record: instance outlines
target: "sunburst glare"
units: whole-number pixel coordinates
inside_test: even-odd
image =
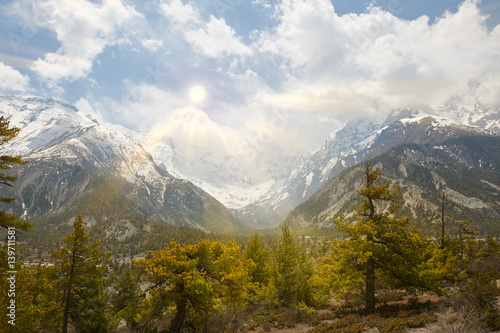
[[[189,94],[190,97],[193,102],[200,102],[204,100],[206,96],[206,92],[204,88],[201,86],[198,85],[194,86],[190,89]]]

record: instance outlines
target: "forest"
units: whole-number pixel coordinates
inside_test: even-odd
[[[379,332],[400,332],[425,326],[432,332],[487,332],[500,329],[500,242],[489,234],[481,240],[471,226],[471,221],[461,221],[458,235],[443,232],[441,238],[433,239],[410,225],[408,217],[395,218],[401,203],[401,189],[389,179],[383,180],[381,171],[369,165],[365,166],[365,186],[358,191],[363,202],[352,213],[353,220],[343,216],[331,222],[339,232],[340,237],[298,237],[285,220],[277,237],[263,237],[256,231],[249,237],[233,240],[226,237],[193,232],[194,238],[187,242],[180,237],[165,237],[162,246],[129,263],[115,261],[112,247],[104,247],[104,239],[95,240],[89,236],[91,229],[81,215],[76,218],[70,232],[61,239],[62,246],[51,253],[50,260],[27,264],[17,259],[22,238],[32,233],[33,225],[5,212],[0,212],[0,223],[5,241],[0,256],[1,332],[222,332],[271,331],[306,324],[308,332],[362,332],[375,326]],[[16,136],[18,131],[1,118],[0,134],[4,143]],[[2,156],[0,169],[8,171],[13,165],[27,163],[19,157]],[[15,178],[1,173],[0,184],[11,187]],[[0,198],[4,202],[11,202],[11,198]],[[189,233],[189,229],[183,229],[179,234]]]

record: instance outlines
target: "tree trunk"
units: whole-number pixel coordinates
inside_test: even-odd
[[[72,261],[68,284],[65,291],[64,300],[63,318],[62,329],[62,333],[67,333],[68,327],[69,311],[71,300],[72,292],[72,288],[74,273],[74,269],[76,258],[74,252],[72,255]]]
[[[176,314],[170,325],[169,329],[168,330],[169,333],[180,333],[184,323],[186,317],[187,311],[187,300],[185,296],[184,298],[184,283],[182,282],[178,284],[179,291],[180,289],[181,298],[177,301],[176,306]]]
[[[375,262],[374,258],[370,257],[367,261],[366,266],[366,279],[365,302],[365,313],[369,314],[373,313],[375,310],[376,301],[375,296]],[[367,239],[369,241],[373,241],[372,236],[368,236]]]
[[[443,192],[442,197],[442,221],[441,240],[441,249],[444,249],[445,247],[445,202],[444,204],[445,199],[445,195]]]

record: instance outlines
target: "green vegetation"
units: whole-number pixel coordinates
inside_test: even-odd
[[[14,187],[13,182],[18,178],[15,176],[3,173],[6,170],[11,170],[14,165],[19,165],[26,164],[27,161],[22,160],[20,156],[1,155],[0,158],[0,179],[0,185],[11,187]],[[32,230],[32,226],[29,222],[22,221],[16,216],[0,210],[0,227],[4,228],[13,227],[23,230]],[[0,147],[15,138],[19,133],[19,129],[15,127],[10,127],[10,122],[2,116],[0,118]],[[0,197],[0,202],[6,203],[10,203],[15,200],[12,198]]]
[[[308,325],[310,332],[362,332],[367,328],[375,327],[381,332],[403,332],[407,329],[426,326],[434,332],[453,331],[451,325],[466,323],[468,331],[481,332],[500,328],[499,288],[496,281],[500,278],[500,243],[490,235],[480,240],[468,221],[461,221],[458,236],[446,236],[443,247],[439,238],[435,241],[409,225],[409,218],[397,216],[401,200],[400,187],[393,186],[391,178],[384,180],[380,171],[368,165],[365,169],[365,183],[359,191],[361,202],[354,212],[354,223],[340,217],[335,223],[342,238],[293,233],[287,220],[280,230],[232,234],[213,234],[185,227],[173,227],[131,218],[126,220],[113,217],[88,225],[80,215],[70,224],[61,224],[59,228],[69,233],[60,240],[31,238],[44,248],[59,248],[49,256],[41,251],[29,257],[31,261],[38,256],[38,265],[28,266],[17,263],[16,305],[16,326],[0,324],[0,332],[114,332],[120,325],[120,332],[235,332],[252,331],[259,327],[264,329],[292,327],[300,323]],[[2,303],[9,299],[9,285],[5,279],[0,282]],[[50,217],[36,227],[49,230]],[[7,317],[7,307],[1,307],[0,314],[3,321]],[[443,309],[447,309],[447,320],[442,319]],[[123,260],[138,256],[132,263]]]
[[[365,188],[359,191],[363,198],[363,202],[356,209],[356,223],[351,224],[342,217],[335,221],[339,230],[346,232],[349,238],[337,241],[334,261],[339,265],[337,275],[341,277],[341,272],[351,278],[353,284],[352,289],[361,290],[359,283],[364,284],[364,308],[366,313],[374,313],[376,304],[376,280],[380,279],[397,288],[403,288],[409,291],[422,290],[441,292],[439,282],[445,277],[435,272],[440,270],[439,264],[434,261],[437,249],[430,239],[424,236],[417,230],[408,228],[408,218],[397,218],[393,217],[399,206],[396,200],[400,198],[400,186],[390,189],[392,179],[382,184],[381,179],[381,172],[368,165],[365,169]],[[378,209],[385,203],[390,204],[385,212]],[[336,284],[343,284],[339,279]]]
[[[108,327],[108,319],[105,312],[108,301],[108,295],[103,291],[110,283],[110,279],[104,276],[109,259],[109,255],[105,257],[98,247],[101,241],[88,244],[89,238],[83,218],[79,216],[73,223],[74,233],[63,238],[66,246],[53,253],[55,267],[52,273],[55,300],[52,307],[48,310],[50,317],[44,324],[66,333],[70,324],[79,330],[87,332],[96,331],[105,331]]]
[[[408,201],[401,201],[401,206],[394,216],[398,218],[408,217],[410,226],[418,227],[426,236],[434,237],[438,236],[432,225],[439,222],[441,217],[441,199],[443,192],[447,192],[445,204],[447,220],[449,224],[448,233],[452,235],[458,235],[458,224],[454,221],[469,220],[477,231],[483,236],[487,234],[500,235],[500,209],[498,187],[500,183],[500,137],[462,137],[449,140],[438,146],[430,145],[405,144],[395,147],[383,154],[368,161],[369,164],[379,166],[383,172],[382,178],[386,179],[390,178],[401,187],[402,193]],[[330,221],[338,217],[342,213],[353,223],[352,213],[361,202],[361,198],[357,193],[364,176],[362,165],[355,165],[340,173],[309,199],[294,209],[287,217],[292,227],[306,221],[311,228],[323,229],[328,228],[336,229]]]

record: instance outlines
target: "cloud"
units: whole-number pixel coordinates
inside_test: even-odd
[[[62,1],[54,0],[30,2],[25,1],[12,5],[9,11],[26,20],[31,24],[43,29],[47,29],[55,33],[57,39],[61,45],[56,52],[46,54],[44,58],[39,58],[32,63],[31,70],[49,82],[49,86],[53,87],[62,80],[73,81],[84,78],[92,71],[93,64],[99,54],[101,54],[106,46],[121,43],[119,31],[125,24],[135,18],[141,16],[130,6],[125,4],[120,0],[104,0],[100,3],[84,0]]]
[[[163,45],[163,40],[147,39],[146,39],[141,42],[143,46],[144,47],[150,51],[153,52],[157,52]]]
[[[2,62],[0,62],[0,90],[6,92],[26,92],[30,89],[29,84],[29,77],[22,74],[18,71],[11,67],[6,65]]]
[[[129,81],[125,81],[125,88],[121,99],[104,98],[98,101],[93,101],[93,106],[97,109],[105,111],[105,120],[112,123],[119,124],[128,128],[139,130],[146,129],[161,121],[175,109],[186,107],[186,101],[183,97],[174,92],[161,89],[155,85],[144,83],[137,83]]]
[[[329,84],[322,85],[316,84],[311,85],[305,84],[296,84],[294,88],[282,93],[270,92],[262,92],[257,95],[256,98],[266,104],[285,109],[291,110],[330,114],[334,113],[341,118],[349,118],[352,112],[356,113],[362,110],[366,114],[373,112],[375,107],[373,99],[373,93],[374,87],[371,86],[371,82],[357,82],[354,84],[337,85]]]
[[[213,58],[221,58],[228,55],[242,56],[251,54],[252,53],[251,49],[240,41],[238,37],[235,36],[235,31],[225,23],[224,19],[218,19],[211,15],[209,22],[205,24],[199,29],[195,30],[185,31],[185,39],[194,46],[199,52],[208,57]]]
[[[77,102],[74,103],[75,107],[77,108],[79,112],[81,112],[86,115],[91,117],[93,119],[100,123],[103,123],[102,115],[101,115],[99,111],[98,111],[93,108],[88,100],[84,98],[80,98]]]
[[[192,45],[195,50],[206,57],[221,59],[227,56],[241,56],[250,55],[252,52],[250,48],[244,44],[236,34],[233,28],[227,25],[223,18],[217,18],[211,15],[209,21],[203,20],[197,9],[190,3],[184,5],[180,0],[171,0],[163,3],[160,7],[160,11],[166,18],[170,20],[172,27],[175,31],[181,32],[187,42]]]
[[[91,102],[108,121],[144,131],[154,128],[151,132],[162,138],[171,138],[183,156],[206,149],[208,142],[224,160],[235,162],[238,167],[268,168],[286,157],[294,164],[293,158],[318,147],[327,135],[351,118],[377,116],[396,108],[426,104],[438,107],[457,95],[489,105],[499,105],[500,95],[500,27],[489,31],[476,2],[468,0],[462,3],[455,12],[447,12],[433,22],[425,16],[412,20],[403,19],[372,5],[364,13],[339,15],[328,0],[284,0],[273,4],[273,22],[248,36],[247,45],[223,19],[202,15],[194,2],[166,1],[159,7],[163,20],[155,23],[165,28],[162,50],[169,48],[168,69],[154,84],[126,81],[121,100],[109,98]],[[201,84],[207,89],[207,99],[195,108],[187,93],[192,84]],[[145,40],[143,46],[154,48],[159,40],[159,34]],[[257,1],[255,5],[269,5],[270,1]]]
[[[329,0],[282,0],[274,8],[279,25],[255,34],[253,47],[263,56],[270,55],[287,79],[282,81],[279,89],[270,94],[261,94],[261,98],[269,103],[306,111],[329,112],[333,115],[363,115],[367,110],[392,108],[417,104],[441,105],[453,97],[479,93],[480,89],[471,90],[471,81],[478,83],[488,95],[496,86],[491,84],[492,78],[491,72],[500,73],[500,25],[491,31],[486,28],[486,18],[478,7],[478,1],[465,0],[455,13],[447,12],[432,24],[426,15],[414,20],[401,19],[382,9],[372,6],[365,13],[338,15]],[[493,100],[484,96],[483,101]]]
[[[160,12],[166,17],[179,29],[183,27],[187,24],[201,24],[202,20],[197,10],[193,7],[191,3],[184,5],[181,0],[171,0],[166,2],[165,2],[160,5]]]
[[[155,126],[150,130],[147,137],[150,145],[160,141],[165,141],[165,138],[172,140],[177,149],[189,160],[196,159],[196,153],[203,151],[213,151],[213,154],[218,153],[224,155],[228,155],[239,140],[241,140],[241,135],[230,127],[222,126],[211,120],[207,114],[203,111],[193,107],[186,107],[174,110],[157,122]]]

